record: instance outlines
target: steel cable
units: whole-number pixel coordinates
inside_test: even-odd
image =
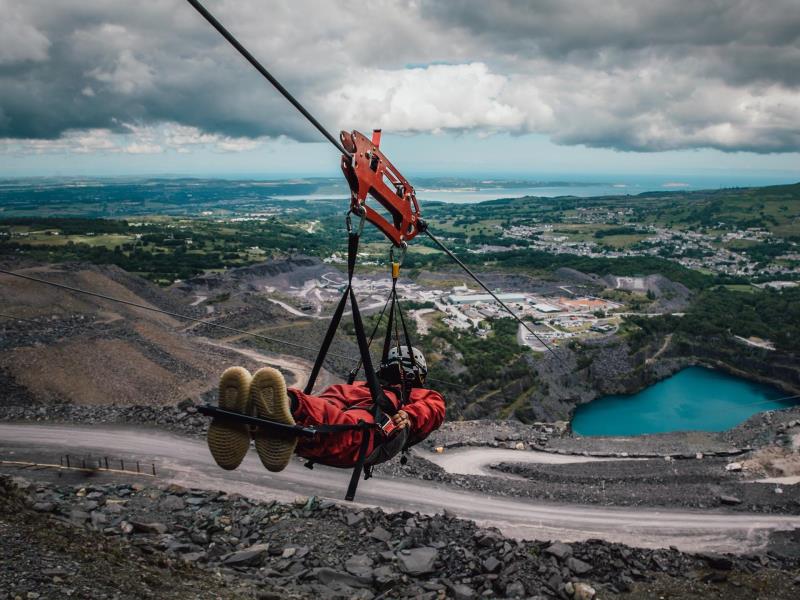
[[[324,127],[255,57],[197,0],[186,0],[264,77],[329,141],[343,154],[347,156],[352,156],[331,133],[327,131]]]
[[[443,251],[455,262],[474,280],[488,293],[497,301],[499,305],[503,308],[530,333],[548,350],[562,363],[564,362],[547,343],[541,338],[515,313],[479,278],[454,254],[437,238],[425,227],[424,233]]]

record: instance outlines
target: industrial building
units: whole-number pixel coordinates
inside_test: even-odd
[[[449,303],[457,305],[484,303],[491,303],[495,302],[494,298],[488,294],[472,294],[468,295],[454,294],[448,295]],[[526,302],[526,295],[522,293],[502,293],[497,294],[498,298],[504,302]]]

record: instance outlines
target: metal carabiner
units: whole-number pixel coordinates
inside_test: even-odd
[[[400,267],[404,261],[407,252],[408,244],[404,241],[400,243],[401,254],[399,260],[395,262],[394,254],[395,248],[398,246],[392,245],[390,248],[390,263],[397,263]]]
[[[356,214],[360,217],[360,221],[358,227],[357,234],[359,237],[362,235],[366,220],[366,209],[363,205],[359,205],[360,211],[355,210],[352,208],[349,209],[346,214],[346,225],[348,234],[353,234],[352,224],[352,220],[351,215]]]

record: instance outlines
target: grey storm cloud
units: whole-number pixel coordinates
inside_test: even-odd
[[[266,90],[241,59],[223,45],[220,36],[202,23],[189,5],[178,1],[149,1],[144,3],[100,1],[20,2],[0,0],[3,14],[12,14],[27,27],[26,46],[20,49],[16,40],[0,35],[0,136],[16,138],[55,138],[70,129],[107,128],[117,132],[127,132],[130,124],[172,122],[198,127],[205,131],[238,136],[289,135],[301,139],[308,129],[285,110],[280,100]]]
[[[474,131],[547,134],[556,142],[645,152],[708,146],[726,151],[784,152],[800,150],[800,7],[796,0],[665,1],[653,2],[407,0],[398,2],[206,0],[207,5],[330,129],[379,126],[398,132]],[[102,129],[123,134],[163,123],[194,128],[201,134],[253,138],[283,135],[303,141],[318,140],[318,134],[182,0],[58,0],[0,0],[0,139],[52,140],[74,131]]]
[[[461,28],[496,53],[504,53],[522,58],[540,56],[572,64],[583,64],[598,68],[631,67],[653,60],[668,58],[674,62],[694,58],[696,71],[707,76],[718,76],[732,83],[762,82],[795,86],[800,85],[800,4],[795,0],[675,0],[609,1],[605,2],[542,0],[494,0],[489,6],[468,0],[451,0],[445,3],[425,1],[424,13],[444,26]]]

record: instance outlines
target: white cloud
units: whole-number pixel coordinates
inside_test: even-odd
[[[122,124],[127,133],[118,133],[106,128],[98,128],[86,130],[69,130],[57,139],[49,140],[0,138],[0,153],[27,154],[100,153],[157,154],[172,151],[183,154],[200,147],[220,152],[233,153],[253,150],[263,143],[263,139],[240,138],[204,133],[197,128],[168,124],[149,126]]]
[[[41,139],[16,139],[6,138],[0,139],[0,153],[27,154],[46,154],[75,153],[82,154],[104,152],[118,152],[118,147],[115,141],[116,135],[109,130],[99,128],[84,130],[69,130],[61,137],[53,140]]]
[[[186,146],[212,144],[217,140],[217,136],[202,131],[196,127],[176,125],[170,125],[165,132],[165,137],[167,145],[173,148],[182,148]]]
[[[204,132],[198,128],[173,124],[167,124],[162,131],[163,137],[167,146],[181,153],[190,152],[192,147],[202,146],[223,152],[240,152],[252,150],[260,146],[262,142],[261,139],[223,136]]]
[[[127,95],[152,87],[154,83],[154,74],[152,69],[133,55],[132,51],[125,49],[120,52],[111,69],[105,70],[98,68],[90,70],[88,75],[97,81],[107,84],[111,90],[117,93]]]
[[[494,0],[490,2],[415,0],[358,4],[304,0],[274,0],[267,11],[261,0],[209,1],[209,7],[330,130],[381,127],[388,132],[475,131],[486,136],[496,132],[547,134],[554,142],[641,151],[710,147],[725,151],[788,152],[800,150],[800,17],[795,0],[776,0],[767,8],[748,0],[700,3],[687,1],[600,4],[589,0]],[[185,152],[202,146],[226,153],[251,150],[265,139],[283,135],[302,141],[319,140],[318,135],[245,61],[182,0],[152,0],[144,4],[103,0],[0,0],[0,64],[7,65],[0,73],[0,134],[33,151],[83,151],[73,132],[106,130],[118,137],[96,151],[115,152],[130,147]],[[60,138],[51,144],[31,140]]]
[[[322,103],[343,128],[359,128],[367,130],[378,128],[404,132],[481,129],[492,131],[519,129],[525,121],[525,111],[502,100],[509,80],[505,76],[491,73],[484,63],[433,65],[427,67],[395,70],[366,69],[351,73],[340,87],[327,94]]]
[[[124,152],[131,154],[156,154],[164,152],[164,148],[160,144],[137,143],[133,143],[124,148]]]
[[[225,152],[240,152],[253,150],[261,145],[261,141],[256,139],[244,138],[232,138],[226,137],[218,140],[215,144],[215,149]]]

